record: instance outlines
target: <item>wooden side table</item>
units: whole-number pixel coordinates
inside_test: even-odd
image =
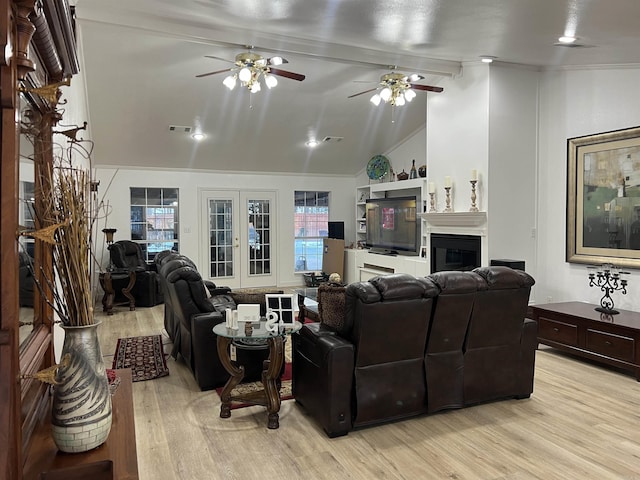
[[[102,299],[103,311],[109,315],[113,315],[113,310],[115,295],[115,291],[113,285],[114,282],[122,282],[128,278],[129,280],[128,284],[120,290],[128,300],[130,311],[135,310],[135,298],[130,293],[136,281],[136,273],[133,269],[127,272],[101,272],[99,275],[99,279],[101,286],[105,292]]]
[[[284,338],[302,327],[301,322],[295,322],[293,326],[279,326],[275,332],[266,331],[264,320],[257,323],[246,325],[242,322],[239,329],[235,330],[229,328],[223,323],[216,325],[213,329],[214,334],[218,335],[217,342],[218,355],[222,364],[231,376],[227,382],[220,396],[221,402],[220,418],[227,418],[231,417],[231,401],[266,406],[268,414],[268,429],[279,429],[279,412],[281,403],[280,392],[280,375],[284,359]],[[269,347],[269,359],[264,361],[262,377],[263,390],[249,393],[245,395],[239,394],[232,395],[232,390],[244,379],[244,366],[234,364],[230,353],[230,348],[235,348],[232,342],[246,340],[266,340]]]

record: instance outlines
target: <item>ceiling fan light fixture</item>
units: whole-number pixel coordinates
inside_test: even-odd
[[[558,38],[558,40],[560,43],[569,44],[573,43],[578,39],[574,36],[570,36],[566,35],[567,36],[562,36]]]
[[[249,87],[250,92],[252,93],[256,93],[260,91],[261,91],[261,87],[260,83],[256,81],[257,82],[253,82]]]
[[[387,102],[391,99],[392,95],[392,90],[388,87],[384,87],[380,92],[379,94],[381,99],[386,102]]]
[[[235,75],[230,75],[226,77],[223,81],[223,85],[225,85],[229,90],[233,90],[235,88],[237,81],[237,75],[233,74]]]
[[[277,78],[274,76],[269,74],[265,74],[264,79],[266,86],[270,89],[276,86],[277,86],[278,82]]]
[[[380,104],[381,100],[381,99],[380,95],[376,93],[370,98],[370,102],[377,106]]]
[[[425,78],[421,75],[415,73],[408,76],[407,79],[408,82],[413,82],[424,79]]]
[[[283,57],[278,56],[274,56],[269,59],[269,64],[276,66],[281,65],[285,62],[284,61]]]
[[[411,89],[407,89],[404,93],[404,97],[406,100],[406,101],[410,102],[416,97],[416,93],[412,90]]]
[[[404,96],[400,95],[395,98],[396,99],[391,101],[392,105],[401,106],[405,105],[405,100]]]
[[[245,84],[250,82],[252,77],[252,73],[251,69],[247,67],[244,67],[239,71],[238,76],[239,80]]]

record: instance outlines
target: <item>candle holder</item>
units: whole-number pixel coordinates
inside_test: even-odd
[[[477,180],[470,180],[471,186],[471,206],[469,210],[471,212],[477,212],[479,211],[476,204],[476,198],[477,200],[476,192],[476,188]]]
[[[451,194],[450,196],[451,187],[444,187],[446,192],[446,205],[444,210],[443,211],[444,213],[448,213],[453,212],[453,210],[451,206]]]
[[[437,212],[435,202],[435,192],[431,192],[429,193],[430,199],[430,204],[429,211],[430,213],[434,213]]]
[[[621,291],[622,294],[626,294],[627,280],[621,278],[621,275],[629,272],[620,272],[616,270],[612,264],[603,264],[595,273],[591,270],[588,274],[589,280],[589,286],[599,287],[604,294],[600,301],[600,307],[596,307],[595,310],[602,313],[610,315],[614,315],[620,313],[614,307],[614,303],[611,294],[616,291]]]

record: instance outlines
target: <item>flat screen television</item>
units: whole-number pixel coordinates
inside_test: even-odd
[[[372,198],[366,200],[366,218],[367,222],[366,245],[373,253],[394,254],[400,253],[418,255],[418,225],[416,217],[416,208],[417,200],[415,196],[408,197]]]

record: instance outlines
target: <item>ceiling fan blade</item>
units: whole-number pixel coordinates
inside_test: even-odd
[[[346,98],[350,98],[357,97],[357,96],[372,92],[378,89],[376,88],[378,87],[370,89],[351,95]]]
[[[410,84],[411,88],[417,90],[430,91],[439,93],[443,91],[444,90],[442,87],[438,87],[426,85]]]
[[[219,57],[215,56],[207,55],[204,56],[207,58],[209,58],[224,61],[230,63],[235,63],[234,61]]]
[[[300,74],[274,68],[270,68],[270,72],[271,74],[284,77],[299,81],[303,81],[306,78],[305,75]]]
[[[196,75],[196,78],[199,78],[217,74],[230,71],[233,69],[231,68],[227,68],[229,69],[226,69],[210,72],[202,74]]]

